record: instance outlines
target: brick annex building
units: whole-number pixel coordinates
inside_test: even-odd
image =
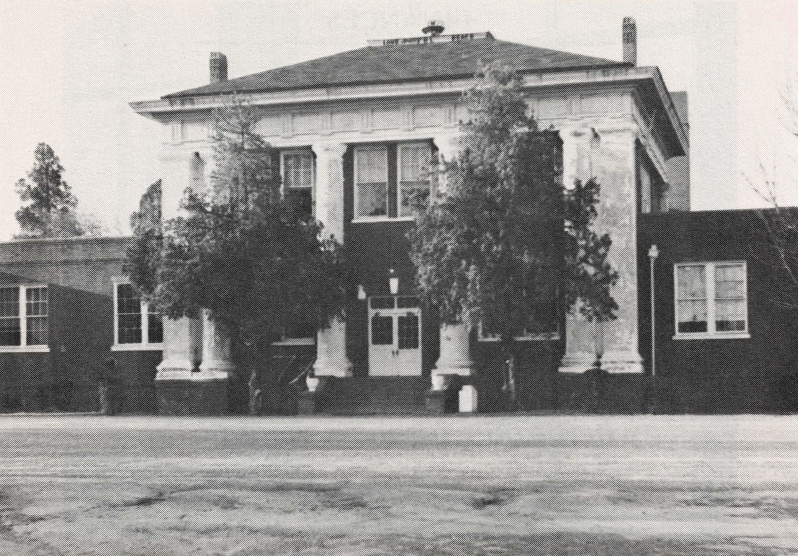
[[[323,383],[313,394],[303,394],[301,408],[333,413],[417,412],[432,400],[451,408],[462,385],[475,386],[481,411],[501,410],[504,365],[496,340],[478,327],[442,326],[417,301],[406,233],[413,224],[408,199],[415,189],[431,187],[423,167],[440,155],[450,160],[458,150],[459,122],[468,117],[461,98],[480,62],[502,61],[522,74],[530,111],[542,127],[556,129],[561,139],[565,183],[596,176],[602,187],[599,223],[612,236],[611,260],[621,276],[612,293],[620,307],[618,319],[604,326],[602,365],[610,374],[606,386],[609,411],[643,411],[655,400],[658,410],[704,412],[792,411],[798,410],[797,314],[773,303],[780,286],[763,223],[755,210],[690,212],[689,139],[686,93],[669,92],[658,68],[637,66],[635,22],[629,17],[623,23],[623,61],[614,61],[506,42],[485,33],[449,35],[433,24],[419,37],[373,41],[363,48],[235,79],[227,79],[227,58],[216,52],[210,56],[210,84],[131,105],[136,112],[163,124],[164,138],[160,159],[163,217],[175,216],[184,188],[206,188],[212,168],[211,113],[232,93],[244,94],[264,115],[258,131],[279,150],[284,194],[298,197],[348,249],[358,270],[350,287],[346,318],[314,336],[289,334],[275,345],[274,365],[286,383],[310,364]],[[96,380],[111,365],[124,386],[123,412],[225,413],[245,385],[235,366],[235,346],[207,319],[163,320],[138,299],[121,270],[129,238],[15,241],[0,245],[0,407],[4,410],[96,410]],[[519,391],[524,409],[581,409],[588,394],[586,371],[595,361],[596,329],[579,318],[565,314],[547,330],[523,337]],[[292,386],[265,394],[270,408],[296,412],[297,397]],[[649,250],[656,244],[660,256],[654,260],[653,324]]]

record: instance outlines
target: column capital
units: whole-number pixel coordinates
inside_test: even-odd
[[[322,142],[324,143],[314,143],[311,148],[314,153],[318,156],[326,156],[332,158],[342,158],[345,153],[348,145],[344,143]]]
[[[433,137],[434,143],[438,150],[439,155],[448,162],[454,159],[460,151],[459,134],[447,134]]]

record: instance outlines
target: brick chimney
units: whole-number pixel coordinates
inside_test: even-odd
[[[210,84],[225,81],[228,79],[228,70],[227,57],[223,54],[219,52],[210,52]]]
[[[637,65],[637,31],[635,19],[631,17],[624,17],[622,27],[623,55],[623,62]]]

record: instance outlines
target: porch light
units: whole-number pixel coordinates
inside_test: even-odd
[[[362,284],[358,284],[358,291],[357,296],[358,300],[364,301],[367,297],[366,293]]]
[[[395,275],[395,271],[392,267],[389,272],[389,290],[392,296],[398,294],[399,286],[399,278]]]

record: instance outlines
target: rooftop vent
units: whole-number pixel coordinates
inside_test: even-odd
[[[437,20],[432,20],[428,22],[427,26],[422,29],[422,32],[426,35],[434,37],[441,35],[445,29],[443,21]]]

